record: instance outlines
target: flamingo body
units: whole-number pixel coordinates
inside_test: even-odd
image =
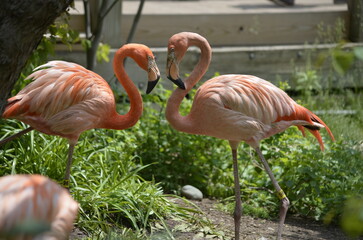
[[[30,239],[52,239],[56,240],[67,239],[73,227],[73,223],[78,214],[78,203],[72,199],[68,191],[48,178],[40,175],[10,175],[0,178],[0,238],[21,240]]]
[[[256,150],[281,202],[279,225],[277,233],[277,239],[281,239],[282,229],[290,202],[276,180],[259,147],[260,141],[282,131],[293,125],[297,126],[305,136],[304,128],[308,129],[317,139],[323,151],[324,147],[319,130],[325,127],[333,141],[334,137],[327,125],[318,117],[309,110],[298,104],[283,91],[269,82],[254,76],[246,75],[222,75],[208,80],[197,90],[190,113],[184,117],[179,114],[179,106],[186,95],[205,74],[211,61],[211,49],[207,40],[198,34],[187,32],[182,32],[172,36],[169,40],[168,47],[167,72],[168,78],[178,86],[169,98],[166,109],[166,118],[175,129],[192,134],[206,135],[228,140],[232,150],[235,197],[236,202],[234,215],[235,225],[235,240],[239,240],[240,222],[242,211],[237,156],[237,149],[240,142],[244,141]],[[189,76],[184,81],[179,78],[179,65],[189,46],[197,46],[201,51],[200,59]]]
[[[284,130],[290,126],[295,125],[312,125],[318,128],[327,126],[315,115],[305,108],[299,105],[283,91],[272,84],[258,77],[247,75],[235,75],[231,74],[216,77],[208,81],[197,90],[190,113],[187,118],[193,126],[189,129],[189,133],[207,135],[232,141],[244,141],[253,146],[257,146],[260,141]],[[309,130],[316,134],[322,149],[324,147],[318,130]],[[332,136],[328,127],[328,132]]]
[[[35,69],[35,72],[28,76],[28,79],[34,79],[34,81],[28,85],[15,96],[8,100],[8,104],[3,114],[3,118],[13,118],[24,122],[41,132],[51,135],[55,135],[71,139],[77,140],[80,134],[84,131],[95,128],[102,128],[104,124],[103,120],[115,114],[115,102],[113,93],[106,81],[97,74],[84,68],[78,64],[61,61],[52,61]]]
[[[65,185],[68,186],[73,151],[81,133],[87,130],[95,128],[103,128],[120,130],[129,128],[136,124],[140,118],[143,110],[142,98],[137,88],[126,73],[123,64],[126,57],[131,57],[148,75],[148,84],[147,93],[151,92],[159,79],[160,73],[155,62],[155,58],[152,52],[147,46],[140,44],[126,44],[116,51],[113,64],[116,76],[130,98],[130,109],[125,115],[121,115],[116,112],[116,106],[113,92],[105,80],[97,74],[84,68],[78,64],[61,61],[52,61],[37,68],[28,78],[35,80],[9,100],[2,117],[17,119],[32,126],[19,134],[20,135],[34,129],[46,134],[59,136],[69,139],[69,144],[68,158],[65,176]],[[0,145],[14,138],[14,136],[0,141]]]

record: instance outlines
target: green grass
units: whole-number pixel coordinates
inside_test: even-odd
[[[134,136],[130,131],[91,130],[83,133],[75,149],[71,180],[71,194],[80,204],[79,218],[76,225],[92,239],[103,239],[114,236],[125,238],[130,235],[130,239],[144,239],[154,232],[153,224],[157,223],[167,230],[167,234],[171,236],[172,234],[165,222],[166,218],[178,218],[182,221],[192,221],[194,214],[199,212],[194,206],[180,207],[171,201],[170,195],[166,195],[158,183],[144,180],[139,174],[140,170],[153,167],[149,165],[139,165],[135,159],[139,157],[133,154],[138,145]],[[68,146],[67,141],[61,138],[47,135],[33,131],[11,142],[0,148],[0,175],[23,173],[29,174],[34,173],[46,175],[61,183],[64,175]],[[26,128],[22,123],[10,120],[2,122],[1,136],[6,136],[17,132],[19,128]]]
[[[312,110],[343,110],[350,109],[356,111],[354,115],[324,114],[318,114],[331,129],[336,137],[336,142],[332,142],[325,130],[321,130],[326,149],[322,153],[316,140],[309,132],[305,139],[295,127],[261,142],[261,147],[264,154],[270,163],[276,177],[292,202],[289,212],[321,220],[333,215],[332,220],[339,221],[345,202],[355,195],[363,196],[363,176],[359,173],[363,170],[362,139],[363,134],[362,112],[363,93],[354,93],[348,90],[333,94],[322,92],[315,96],[297,98],[297,101]],[[159,108],[155,109],[147,109],[148,113],[143,116],[149,120],[140,123],[141,128],[147,129],[147,134],[138,137],[140,146],[136,151],[145,164],[156,164],[153,168],[144,169],[141,173],[146,179],[155,179],[168,192],[178,193],[181,186],[185,184],[191,184],[203,190],[206,196],[229,200],[233,207],[233,180],[231,154],[227,141],[204,136],[197,136],[178,132],[170,128],[163,116],[164,99],[160,99]],[[278,214],[279,203],[269,179],[253,150],[243,143],[239,149],[241,186],[246,213],[261,217],[267,216],[274,217]],[[191,104],[191,100],[186,100],[181,110],[187,112]]]
[[[178,219],[184,231],[210,227],[210,223],[201,217],[196,207],[187,202],[185,207],[174,204],[169,194],[179,194],[182,185],[190,184],[200,188],[206,196],[221,199],[219,208],[232,213],[234,205],[233,177],[231,155],[227,141],[177,132],[169,126],[164,116],[165,105],[170,93],[159,85],[151,96],[144,96],[145,110],[140,122],[132,128],[124,131],[92,130],[83,133],[75,150],[71,181],[71,193],[81,206],[76,226],[86,233],[86,239],[144,239],[154,236],[160,231],[170,237],[172,233],[166,226],[166,218]],[[311,110],[353,110],[357,112],[351,115],[319,114],[331,129],[337,140],[334,144],[327,138],[327,134],[322,130],[326,151],[321,152],[315,139],[310,134],[304,139],[295,127],[263,141],[261,147],[283,189],[287,194],[292,204],[289,212],[330,222],[341,222],[342,227],[353,237],[362,235],[363,213],[363,93],[354,88],[355,84],[362,86],[362,72],[363,48],[357,48],[349,52],[341,44],[313,60],[308,60],[304,69],[297,69],[290,80],[300,95],[294,99]],[[46,175],[59,182],[63,179],[67,155],[68,145],[66,140],[32,131],[20,138],[0,147],[0,176],[19,173],[36,173]],[[245,214],[266,218],[276,218],[279,204],[268,177],[252,149],[245,144],[241,144],[239,151],[241,187]],[[45,62],[49,54],[53,52],[55,39],[44,39],[22,75],[22,80],[35,67]],[[320,42],[335,43],[342,39],[344,27],[338,20],[335,29],[325,29],[324,25],[319,25]],[[0,139],[27,127],[20,122],[0,119]],[[184,113],[188,112],[193,101],[185,99],[180,110]],[[124,95],[117,100],[125,100],[118,107],[119,112],[126,112],[128,105]],[[18,81],[13,94],[30,82]],[[71,30],[67,29],[66,34],[70,43],[75,40]],[[322,65],[330,66],[328,73],[319,71]],[[354,90],[343,90],[344,85],[350,85]],[[281,87],[288,88],[288,84],[282,82]],[[335,88],[334,94],[325,88]]]
[[[231,155],[227,141],[177,132],[169,126],[164,116],[165,105],[170,92],[159,85],[153,95],[144,96],[145,106],[144,113],[139,123],[131,129],[118,131],[100,129],[88,131],[82,134],[74,152],[71,183],[71,193],[81,206],[79,217],[76,226],[86,233],[89,239],[135,239],[144,239],[165,228],[167,234],[172,235],[165,222],[167,218],[175,218],[191,227],[197,220],[197,209],[191,205],[187,208],[181,207],[173,203],[167,194],[178,194],[183,185],[190,184],[200,188],[206,196],[223,200],[223,209],[231,212],[233,208],[233,179]],[[338,141],[332,143],[323,129],[322,133],[326,148],[325,152],[321,152],[316,140],[310,135],[304,138],[296,128],[291,128],[284,132],[261,142],[261,147],[283,189],[287,194],[292,204],[289,212],[327,221],[338,221],[343,214],[342,210],[349,200],[363,197],[363,177],[361,173],[363,169],[362,140],[363,133],[362,114],[362,94],[345,91],[337,94],[320,93],[316,96],[300,97],[297,101],[312,110],[351,109],[357,112],[353,115],[322,114],[318,115],[329,125]],[[63,178],[68,147],[67,140],[33,131],[0,148],[0,175],[20,173],[39,173],[61,182]],[[277,217],[279,203],[268,177],[252,149],[242,143],[239,152],[241,185],[245,214],[261,217]],[[21,122],[10,120],[1,120],[0,136],[4,137],[26,127]],[[192,101],[185,99],[181,111],[188,112]],[[128,104],[122,104],[118,106],[121,113],[126,111]],[[210,226],[207,221],[199,224]]]

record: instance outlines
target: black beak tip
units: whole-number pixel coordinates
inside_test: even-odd
[[[154,88],[158,82],[160,77],[156,78],[158,79],[152,81],[148,81],[147,89],[146,90],[146,94],[149,94]]]
[[[184,83],[180,78],[174,79],[170,76],[168,76],[166,77],[170,80],[176,85],[180,88],[184,90],[186,89]]]

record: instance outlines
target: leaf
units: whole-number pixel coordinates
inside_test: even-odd
[[[82,47],[86,50],[91,48],[91,41],[87,39],[82,39],[81,42]]]
[[[342,50],[334,50],[332,54],[333,61],[332,61],[334,69],[340,74],[342,75],[346,73],[352,65],[354,60],[354,56],[351,52],[347,52]]]
[[[355,197],[357,198],[352,198],[346,201],[341,219],[341,221],[342,227],[345,232],[352,237],[357,237],[363,234],[363,199],[361,198]]]
[[[209,234],[205,236],[205,239],[216,239],[219,237],[216,235],[209,235]]]
[[[321,52],[317,57],[315,64],[318,68],[322,67],[325,62],[328,58],[328,53],[324,52]]]
[[[198,233],[194,235],[193,239],[199,239],[204,238],[204,233],[202,232],[198,232]]]
[[[363,61],[363,47],[355,47],[354,49],[353,47],[353,52],[356,58],[358,58],[358,59]]]
[[[106,44],[100,43],[97,49],[96,58],[97,56],[97,61],[99,62],[106,61],[104,62],[109,62],[109,57],[110,45]]]

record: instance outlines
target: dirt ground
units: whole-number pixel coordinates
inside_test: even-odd
[[[322,223],[307,219],[292,216],[288,214],[284,227],[282,239],[285,240],[348,240],[350,239],[342,232],[338,226],[327,226]],[[240,238],[244,240],[270,240],[275,239],[278,219],[274,221],[255,218],[247,216],[242,216]],[[225,239],[234,239],[234,224],[233,217],[226,213],[216,209],[215,204],[218,203],[214,200],[204,199],[201,201],[193,201],[204,213],[207,218],[219,229],[225,233]],[[213,239],[212,236],[202,237],[196,233],[192,233],[188,232],[184,233],[179,232],[174,235],[177,240],[192,240]],[[363,240],[362,236],[359,240]]]
[[[203,231],[194,231],[186,229],[182,230],[177,230],[180,225],[180,222],[170,219],[166,221],[170,229],[173,229],[173,235],[176,240],[208,240],[212,239],[233,240],[234,238],[234,225],[233,216],[216,208],[217,200],[204,199],[201,201],[192,201],[203,213],[201,217],[208,219],[214,226],[216,231],[222,232],[223,236],[216,237],[213,232]],[[288,213],[285,223],[283,233],[282,240],[352,240],[352,238],[347,237],[337,225],[331,225],[327,226],[322,223],[318,222],[312,220],[294,216]],[[274,220],[268,220],[250,217],[251,216],[242,216],[241,222],[240,239],[243,240],[272,240],[276,239],[276,230],[278,226],[278,219]],[[150,240],[170,240],[165,230],[161,230],[160,232],[156,231],[150,238]],[[70,237],[70,240],[81,239],[87,236],[78,229],[74,229]],[[174,199],[174,202],[179,204],[184,205],[180,199]],[[353,240],[363,240],[363,236],[359,238]]]

